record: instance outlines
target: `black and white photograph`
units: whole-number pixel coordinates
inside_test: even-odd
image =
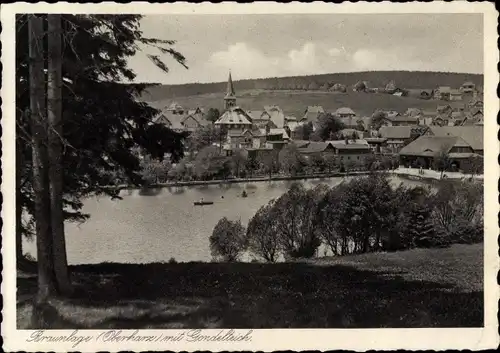
[[[366,13],[356,11],[367,4],[318,4],[318,11],[275,3],[270,13],[256,6],[222,3],[179,6],[143,4],[112,8],[96,4],[67,10],[57,4],[31,9],[29,4],[2,16],[3,44],[13,51],[8,61],[3,53],[2,122],[3,307],[11,307],[1,331],[8,325],[14,350],[90,351],[139,349],[208,350],[258,349],[266,328],[294,335],[289,329],[302,329],[303,346],[288,346],[284,335],[277,347],[299,350],[308,348],[342,349],[342,336],[357,333],[366,350],[381,332],[390,343],[400,335],[390,329],[424,329],[447,330],[448,340],[472,349],[497,347],[498,190],[497,85],[496,10],[488,4],[443,3],[435,10],[427,3],[423,11],[404,11],[406,4],[384,3]],[[315,329],[334,329],[336,340],[313,342]],[[473,329],[477,343],[469,343],[452,329]],[[352,329],[374,329],[370,337]],[[386,347],[410,348],[393,342]],[[25,332],[14,344],[15,332]]]

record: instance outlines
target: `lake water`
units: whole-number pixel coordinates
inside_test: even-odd
[[[66,239],[69,264],[75,264],[109,262],[133,263],[165,262],[174,257],[178,262],[197,261],[210,261],[209,238],[216,223],[223,217],[233,220],[240,219],[244,226],[260,207],[283,194],[293,182],[288,181],[259,182],[235,184],[167,188],[150,190],[146,193],[139,190],[121,191],[122,200],[112,200],[107,197],[94,197],[85,201],[83,211],[92,217],[84,224],[67,223],[66,228]],[[322,183],[331,186],[339,184],[344,178],[326,178],[324,179],[311,179],[302,181],[305,187],[313,187]],[[32,255],[36,254],[34,242],[24,242],[24,251]],[[420,184],[420,182],[405,180],[392,176],[393,185],[399,185],[402,181],[406,184]],[[206,201],[213,201],[214,205],[204,206],[194,206],[193,202],[202,198]],[[246,190],[248,198],[241,198],[242,190]]]

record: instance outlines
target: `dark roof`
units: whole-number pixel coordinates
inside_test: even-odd
[[[155,122],[161,123],[165,124],[174,130],[186,130],[186,127],[184,126],[184,122],[187,118],[192,117],[201,125],[200,120],[194,116],[186,113],[180,114],[176,111],[171,110],[167,109],[163,111],[156,117]]]
[[[386,117],[386,119],[391,121],[394,122],[415,122],[415,123],[419,120],[415,117],[409,116],[403,116],[400,115],[396,116]]]
[[[388,139],[406,139],[411,137],[412,126],[382,126],[379,131],[382,137]]]
[[[215,123],[216,125],[223,124],[239,124],[252,125],[251,118],[245,111],[238,107],[233,107],[224,112]]]
[[[307,146],[311,141],[305,140],[293,140],[292,143],[296,145],[298,148],[302,148]]]
[[[382,143],[386,141],[388,139],[384,138],[373,137],[369,137],[364,139],[369,143]]]
[[[304,147],[300,148],[299,149],[300,152],[305,153],[313,153],[322,152],[329,148],[333,149],[333,147],[330,143],[324,142],[317,142],[311,141],[309,144]]]
[[[305,113],[305,115],[299,120],[302,121],[313,122],[313,123],[318,121],[319,116],[324,113],[318,112],[311,112],[309,111]]]
[[[469,144],[459,137],[455,136],[437,137],[439,136],[421,136],[400,150],[399,154],[402,155],[427,156],[431,157],[439,155],[442,152],[448,153],[452,147],[470,147]]]
[[[431,127],[430,132],[435,136],[441,137],[446,136],[454,136],[459,137],[465,141],[475,150],[484,150],[483,130],[483,126],[446,126],[444,127]]]
[[[369,150],[370,148],[371,147],[367,144],[362,144],[350,143],[348,144],[336,144],[335,143],[334,148],[339,149],[349,149],[354,150],[352,149]]]

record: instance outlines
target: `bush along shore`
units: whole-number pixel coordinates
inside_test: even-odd
[[[369,176],[358,176],[333,187],[321,185],[309,190],[299,183],[294,183],[285,194],[261,207],[245,228],[240,222],[223,218],[216,226],[210,239],[211,250],[214,257],[226,261],[236,261],[243,252],[249,251],[255,258],[269,262],[275,262],[281,259],[311,258],[315,256],[322,243],[336,256],[383,251],[407,250],[413,248],[445,247],[455,243],[479,243],[483,241],[483,185],[471,182],[443,180],[432,188],[419,186],[408,187],[403,185],[393,188],[386,174],[375,173]]]

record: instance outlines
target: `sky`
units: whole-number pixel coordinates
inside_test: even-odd
[[[146,54],[159,54],[154,48],[144,46],[128,63],[137,75],[136,82],[155,82],[167,84],[218,82],[225,81],[230,69],[234,80],[242,79],[362,71],[389,70],[410,70],[483,73],[483,23],[481,14],[312,14],[289,15],[285,14],[249,15],[167,15],[146,15],[141,21],[140,26],[143,36],[175,40],[174,48],[186,57],[189,69],[185,69],[167,55],[160,55],[171,71],[167,74],[160,70],[147,58]]]

